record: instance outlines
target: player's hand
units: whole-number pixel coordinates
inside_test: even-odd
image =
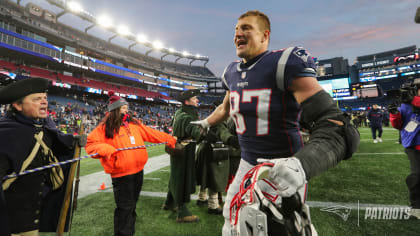
[[[283,197],[289,197],[296,193],[297,191],[305,185],[306,181],[306,175],[304,171],[300,161],[294,157],[285,158],[270,160],[276,164],[270,169],[268,179],[275,184],[278,190],[279,195]]]
[[[190,124],[198,125],[205,130],[207,130],[211,126],[207,120],[208,119],[204,119],[204,120],[195,121],[191,121]]]

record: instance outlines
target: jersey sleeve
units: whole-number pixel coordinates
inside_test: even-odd
[[[286,63],[286,67],[284,71],[285,88],[288,88],[293,80],[294,79],[300,77],[316,77],[316,69],[314,61],[312,57],[308,51],[301,47],[295,47],[291,52],[288,58]]]
[[[224,70],[221,76],[222,85],[224,89],[228,91],[230,90],[226,79],[226,75],[225,77],[227,71],[236,63],[233,62],[229,64]]]

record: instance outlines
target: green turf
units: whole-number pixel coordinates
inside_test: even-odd
[[[136,231],[135,235],[162,235],[166,236],[185,235],[195,235],[208,236],[219,235],[223,221],[222,216],[208,215],[206,207],[199,208],[195,205],[195,201],[189,204],[189,209],[201,218],[201,223],[180,224],[175,222],[176,214],[168,211],[161,210],[160,208],[164,200],[163,198],[157,198],[141,196],[137,206],[137,214]],[[81,235],[98,236],[113,235],[113,210],[115,206],[112,193],[97,193],[84,198],[78,205],[79,209],[83,209],[83,213],[76,212],[73,219],[72,235]]]
[[[362,140],[357,153],[350,159],[342,162],[336,167],[311,180],[309,186],[308,200],[340,202],[354,202],[358,200],[362,203],[389,204],[393,204],[408,205],[407,197],[408,193],[405,183],[405,179],[409,171],[409,165],[408,160],[405,154],[385,155],[379,153],[404,153],[403,149],[401,145],[395,143],[395,140],[387,140],[394,138],[398,139],[398,132],[395,130],[384,130],[383,137],[384,141],[381,143],[373,144],[371,136],[370,129],[362,128],[360,130]],[[370,155],[364,155],[371,153]]]
[[[361,143],[357,153],[349,160],[341,162],[337,167],[333,168],[311,180],[309,184],[308,201],[343,202],[357,204],[358,202],[362,203],[393,205],[408,205],[408,192],[405,183],[405,179],[409,172],[409,163],[401,145],[394,142],[398,140],[398,131],[386,128],[383,135],[384,143],[373,144],[369,128],[360,128]],[[188,205],[192,212],[200,216],[202,222],[195,224],[175,224],[176,215],[159,209],[165,198],[157,198],[141,196],[137,208],[136,235],[220,235],[223,220],[221,216],[206,215],[206,207],[198,208],[193,201]],[[420,221],[404,220],[376,220],[364,219],[364,211],[360,211],[359,222],[357,216],[357,210],[352,209],[349,218],[346,222],[334,213],[321,211],[321,208],[311,208],[311,217],[319,235],[335,236],[376,235],[420,235]],[[72,235],[113,235],[113,210],[115,206],[112,193],[106,192],[91,195],[79,200],[79,206],[74,216]],[[145,176],[143,191],[166,193],[169,175],[169,166]],[[397,153],[388,155],[382,153]]]
[[[142,191],[161,192],[167,192],[168,190],[168,185],[170,172],[170,166],[163,168],[152,173],[145,175]]]

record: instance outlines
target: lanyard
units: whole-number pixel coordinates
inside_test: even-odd
[[[131,144],[135,144],[136,143],[135,140],[134,136],[132,135],[130,131],[128,122],[123,122],[123,124],[125,128],[127,131]]]

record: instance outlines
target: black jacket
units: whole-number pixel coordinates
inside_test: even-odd
[[[51,191],[51,188],[45,182],[45,178],[47,171],[41,171],[19,177],[5,192],[0,185],[0,209],[4,208],[8,211],[0,211],[0,232],[10,230],[10,232],[24,232],[38,228],[40,231],[51,232],[55,232],[64,194],[64,188],[65,184],[56,191]],[[55,124],[49,118],[38,122],[20,114],[8,114],[6,117],[0,120],[0,178],[3,183],[3,175],[20,172],[21,167],[31,151],[35,143],[34,139],[34,135],[42,129],[44,133],[43,139],[50,148],[59,161],[71,159],[73,151],[73,136],[70,134],[65,134],[55,128]],[[27,169],[41,166],[45,164],[37,155],[32,163]],[[62,166],[65,177],[68,175],[69,166]],[[35,124],[41,124],[41,128],[35,127]],[[16,222],[16,216],[19,222]],[[26,202],[24,205],[22,201]]]

